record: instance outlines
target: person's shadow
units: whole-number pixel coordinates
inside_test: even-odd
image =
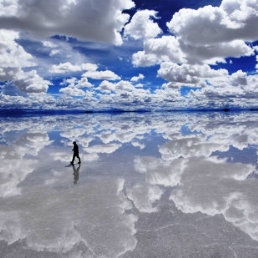
[[[72,167],[73,167],[74,182],[74,184],[78,184],[77,183],[79,179],[79,172],[81,165],[80,163],[79,165],[76,169],[76,167],[73,163]]]

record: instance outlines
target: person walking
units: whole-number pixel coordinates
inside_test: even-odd
[[[74,160],[76,156],[79,160],[78,164],[82,163],[81,162],[79,155],[79,148],[75,140],[73,143],[74,147],[73,148],[73,158],[71,162],[71,164],[74,164]]]

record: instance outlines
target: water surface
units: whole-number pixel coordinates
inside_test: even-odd
[[[242,113],[155,113],[110,115],[106,114],[93,114],[0,118],[0,249],[1,257],[169,257],[258,257],[258,183],[257,178],[258,114],[250,112]],[[82,165],[68,166],[72,158],[72,143],[75,139],[79,143]]]

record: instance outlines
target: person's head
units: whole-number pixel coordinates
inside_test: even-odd
[[[73,143],[75,146],[76,142],[76,141],[74,141]]]

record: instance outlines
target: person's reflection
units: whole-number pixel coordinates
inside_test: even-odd
[[[74,184],[78,184],[77,183],[79,179],[79,171],[81,166],[80,163],[76,169],[76,167],[73,163],[72,165],[73,169],[74,180]]]

